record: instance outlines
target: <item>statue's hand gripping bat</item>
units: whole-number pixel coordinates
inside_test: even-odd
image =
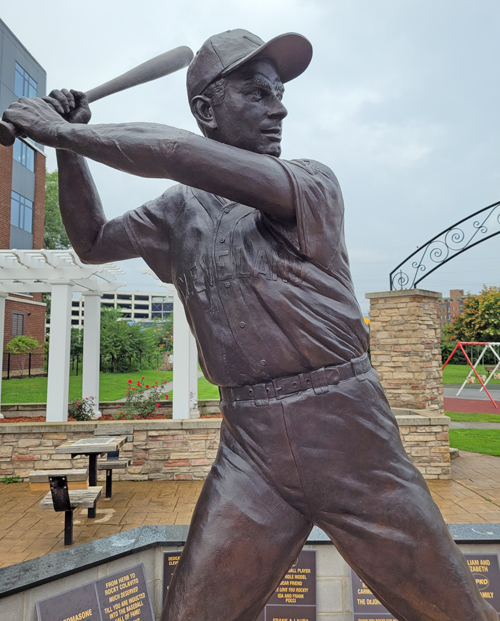
[[[189,47],[181,46],[164,53],[145,62],[125,73],[91,90],[86,93],[88,102],[91,103],[107,96],[135,86],[144,83],[154,80],[177,71],[187,66],[191,61],[193,57],[193,52]],[[6,146],[11,146],[18,134],[15,126],[4,121],[0,121],[0,144]]]

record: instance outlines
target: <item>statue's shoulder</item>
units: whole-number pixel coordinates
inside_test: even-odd
[[[300,159],[295,159],[283,162],[294,167],[298,167],[313,176],[321,176],[326,177],[332,181],[338,186],[339,184],[336,176],[328,166],[318,161],[311,159],[302,158]]]

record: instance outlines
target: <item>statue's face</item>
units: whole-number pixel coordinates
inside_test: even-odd
[[[273,61],[269,59],[257,59],[247,63],[227,76],[224,101],[213,108],[214,117],[217,125],[216,140],[237,147],[258,153],[279,157],[281,151],[282,121],[288,113],[281,100],[284,92],[284,88]]]

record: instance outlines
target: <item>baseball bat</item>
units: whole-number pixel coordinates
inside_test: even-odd
[[[88,91],[86,94],[89,104],[110,95],[173,73],[187,66],[193,58],[193,51],[188,46],[180,46],[151,59],[121,75],[99,86]],[[0,120],[0,144],[4,146],[11,146],[19,133],[15,126],[9,123]]]

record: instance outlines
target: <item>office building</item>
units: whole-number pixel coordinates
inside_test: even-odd
[[[45,198],[45,155],[42,147],[26,139],[18,138],[13,147],[0,147],[0,249],[43,249]],[[46,72],[21,42],[11,31],[4,22],[0,19],[0,112],[4,111],[13,102],[22,97],[44,96],[46,92]],[[6,313],[4,339],[5,346],[15,336],[24,334],[34,337],[43,345],[45,328],[45,305],[42,301],[41,294],[15,294],[9,295],[6,302]]]

